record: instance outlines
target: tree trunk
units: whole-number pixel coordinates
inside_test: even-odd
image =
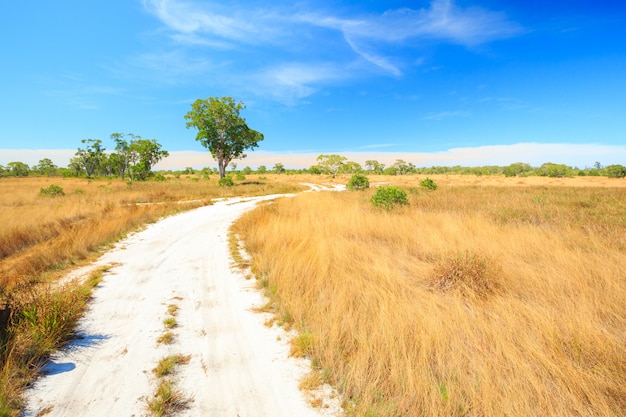
[[[226,175],[226,164],[225,164],[223,159],[219,158],[218,163],[220,179],[224,178]]]

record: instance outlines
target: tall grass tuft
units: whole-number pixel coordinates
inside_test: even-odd
[[[274,291],[277,314],[290,316],[295,329],[308,335],[310,355],[341,393],[348,414],[358,416],[615,416],[626,415],[626,247],[623,240],[626,235],[626,188],[574,188],[546,185],[510,185],[450,184],[447,178],[437,178],[438,192],[409,195],[410,205],[399,210],[377,210],[368,202],[373,190],[360,193],[309,193],[261,207],[243,216],[234,228],[253,257],[253,269]],[[402,178],[398,185],[409,188],[421,179]]]

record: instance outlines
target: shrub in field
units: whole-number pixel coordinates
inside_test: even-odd
[[[48,187],[42,187],[40,190],[40,195],[44,196],[55,197],[65,195],[65,194],[62,187],[61,187],[57,185],[53,184]]]
[[[232,178],[233,177],[228,176],[226,177],[224,177],[219,180],[219,186],[222,187],[230,187],[234,186],[234,182]]]
[[[405,191],[397,187],[393,186],[388,186],[384,187],[379,187],[371,198],[371,202],[374,206],[383,208],[387,210],[390,210],[397,206],[408,205],[407,195]]]
[[[436,183],[431,179],[430,178],[426,178],[420,182],[420,186],[425,188],[429,191],[433,191],[437,189],[438,187]]]
[[[502,270],[495,261],[489,257],[468,251],[456,253],[441,260],[436,267],[433,274],[432,279],[433,286],[437,289],[444,292],[457,290],[466,295],[474,295],[482,297],[495,293],[500,288],[499,277]]]
[[[625,167],[621,165],[610,165],[605,168],[606,174],[607,172],[607,177],[612,178],[625,178],[626,176],[626,167]]]
[[[367,177],[361,174],[354,174],[350,179],[347,185],[347,189],[350,190],[361,190],[367,188],[369,188],[369,181]]]

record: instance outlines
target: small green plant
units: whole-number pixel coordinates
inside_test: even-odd
[[[431,179],[427,177],[428,178],[426,178],[420,182],[420,186],[425,188],[429,191],[433,191],[437,190],[438,187],[436,183]]]
[[[222,187],[230,187],[234,186],[234,182],[231,176],[227,176],[225,177],[220,179],[219,182],[219,186]]]
[[[174,334],[171,332],[169,331],[164,333],[157,339],[157,343],[162,344],[171,344],[174,338]]]
[[[173,415],[174,412],[182,410],[188,407],[190,400],[183,395],[180,391],[176,390],[173,383],[167,379],[163,379],[160,383],[153,398],[148,403],[148,410],[155,416],[160,417]]]
[[[79,195],[84,195],[85,193],[85,191],[81,189],[76,189],[75,191],[74,189],[74,194]]]
[[[303,357],[311,355],[313,350],[313,344],[314,338],[313,334],[309,333],[302,333],[291,340],[291,345],[290,354],[295,357]]]
[[[167,311],[171,316],[175,316],[177,314],[179,307],[175,304],[169,304],[168,307]]]
[[[369,179],[365,176],[361,174],[354,174],[350,179],[347,185],[347,189],[350,190],[362,190],[368,188],[369,188]]]
[[[174,328],[177,324],[176,319],[173,317],[169,317],[163,321],[164,326],[169,329]]]
[[[246,176],[241,172],[237,172],[236,175],[236,179],[240,181],[242,181],[246,179]]]
[[[371,198],[371,202],[374,206],[382,208],[388,210],[390,210],[398,206],[408,205],[407,195],[405,191],[395,186],[386,186],[384,187],[379,187]]]
[[[55,197],[66,195],[65,194],[62,187],[54,184],[53,184],[48,187],[42,187],[40,190],[40,195],[42,196]]]
[[[158,378],[168,375],[172,374],[176,365],[188,364],[191,358],[191,355],[185,355],[179,354],[177,355],[172,355],[162,358],[159,362],[157,366],[153,370],[153,372]]]

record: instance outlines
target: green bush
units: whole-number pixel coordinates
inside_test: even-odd
[[[606,174],[607,172],[607,177],[612,178],[625,178],[626,176],[626,167],[625,167],[621,165],[610,165],[605,168]]]
[[[433,191],[437,189],[438,187],[436,183],[431,179],[430,178],[426,178],[420,182],[420,186],[424,187],[425,188],[429,191]]]
[[[65,195],[63,188],[57,185],[52,184],[48,187],[44,188],[42,187],[40,190],[40,195],[43,196],[56,197]]]
[[[245,173],[244,175],[242,172],[237,172],[236,174],[236,178],[238,181],[242,181],[246,179]]]
[[[383,208],[387,210],[390,210],[397,206],[408,205],[407,195],[405,191],[397,187],[393,186],[387,186],[385,187],[379,187],[374,194],[371,199],[371,201],[374,206]]]
[[[220,179],[219,182],[219,186],[224,187],[230,187],[234,186],[234,182],[231,176],[227,176],[225,177]]]
[[[369,179],[365,176],[361,174],[354,174],[350,179],[347,185],[347,189],[350,190],[362,190],[366,188],[369,188]]]

